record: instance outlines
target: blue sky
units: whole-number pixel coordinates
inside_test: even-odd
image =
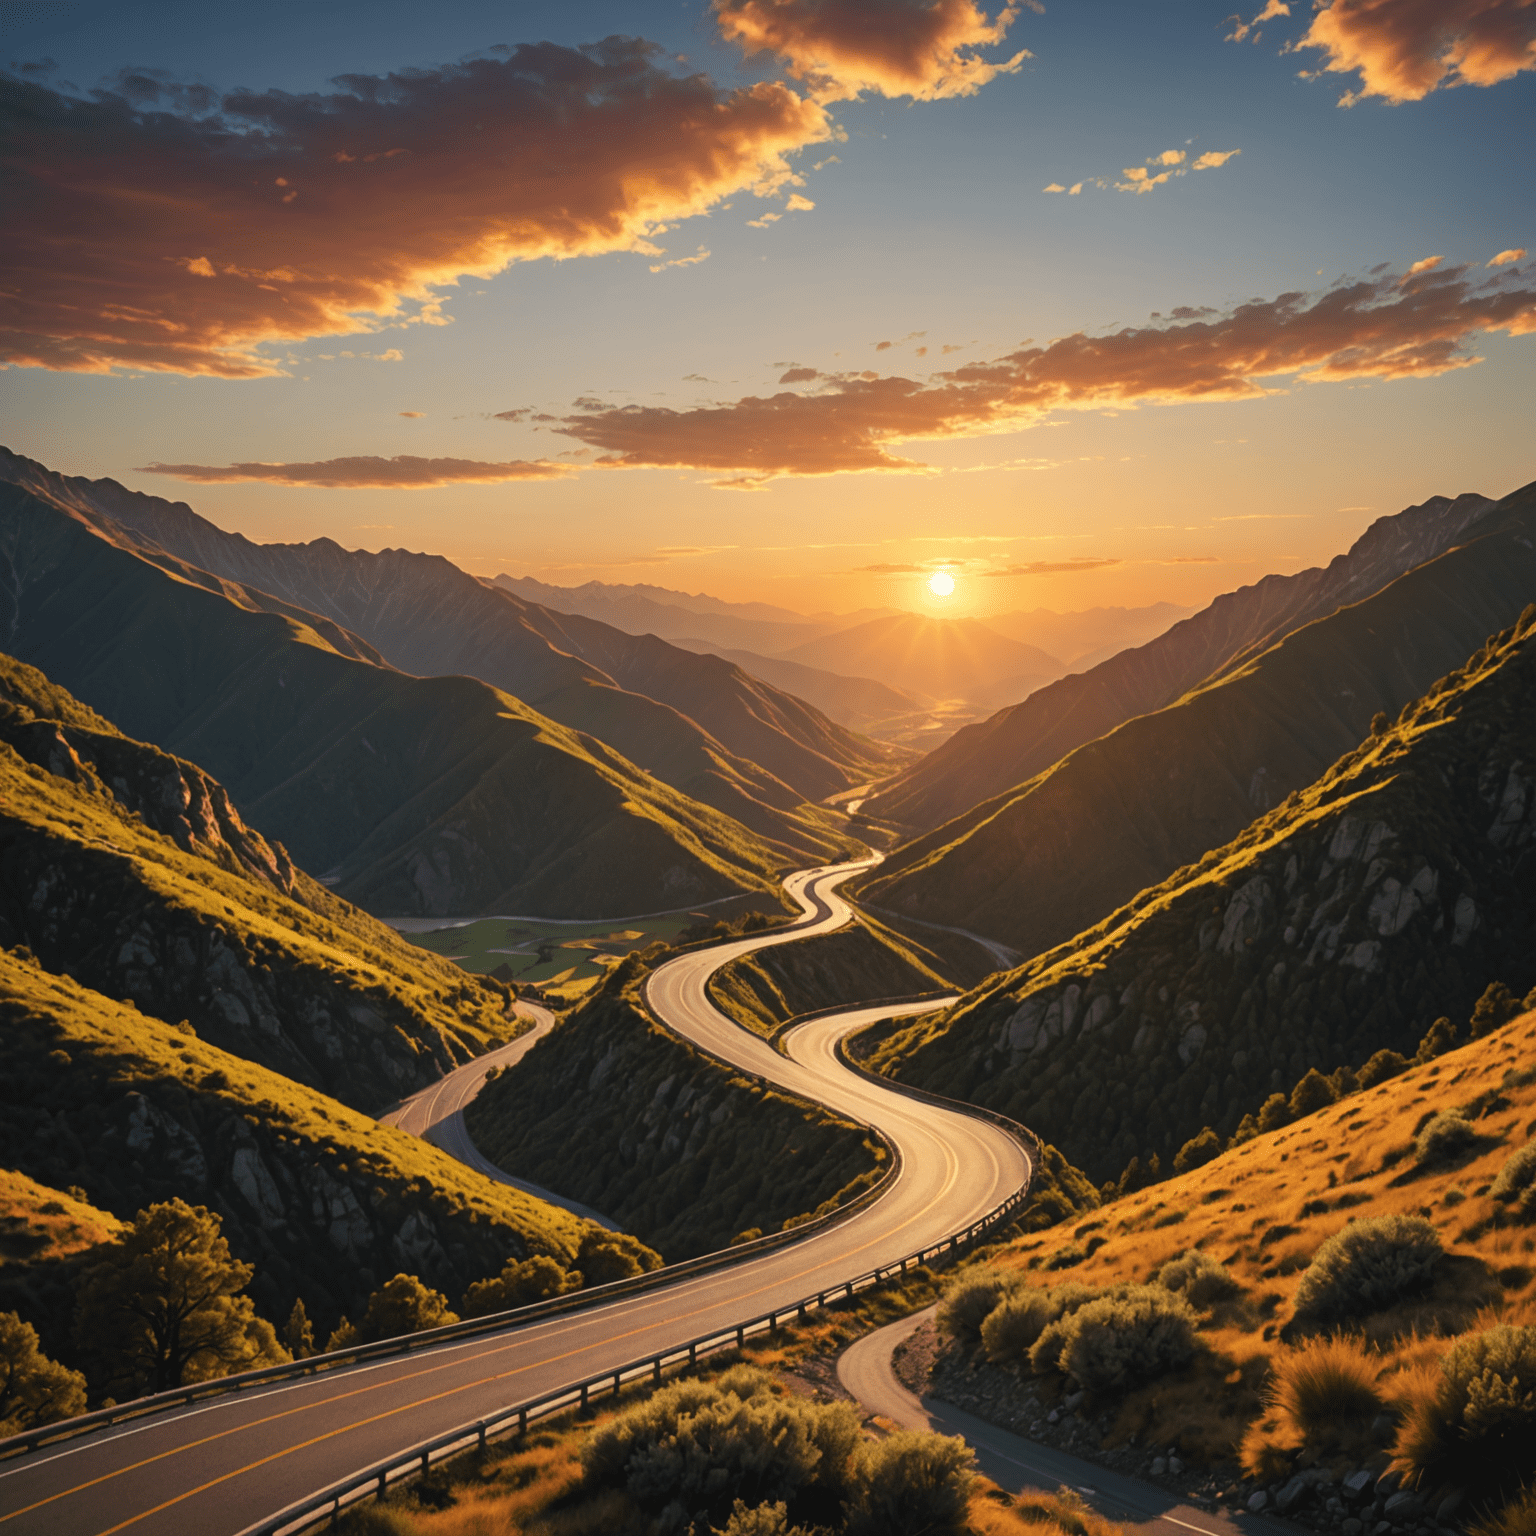
[[[839,137],[808,142],[788,157],[803,183],[762,200],[744,188],[711,198],[635,251],[523,260],[441,289],[443,323],[257,343],[277,376],[232,378],[122,364],[105,371],[15,363],[0,374],[7,445],[58,467],[178,498],[249,536],[433,549],[484,575],[505,569],[561,582],[642,580],[807,608],[924,604],[924,571],[947,560],[958,575],[950,610],[1201,600],[1266,573],[1329,559],[1375,516],[1439,492],[1502,494],[1531,478],[1532,337],[1468,320],[1458,346],[1474,368],[1333,361],[1329,383],[1271,375],[1249,399],[1168,395],[1096,374],[1091,396],[1058,393],[1020,413],[949,415],[942,435],[900,436],[900,423],[860,417],[860,440],[930,472],[863,467],[858,446],[832,472],[809,456],[762,472],[763,448],[733,447],[762,429],[732,403],[775,395],[788,365],[816,370],[797,429],[816,435],[819,406],[842,410],[852,374],[919,380],[1073,334],[1178,326],[1177,308],[1211,313],[1333,284],[1441,256],[1420,282],[1470,263],[1466,283],[1521,279],[1522,263],[1483,264],[1535,242],[1532,72],[1340,108],[1359,71],[1298,77],[1323,61],[1319,50],[1281,53],[1312,24],[1308,7],[1264,25],[1261,42],[1235,42],[1225,5],[1056,4],[1021,12],[986,58],[1034,55],[967,95],[932,101],[874,92],[826,103]],[[615,34],[650,39],[670,72],[704,71],[722,94],[764,81],[811,93],[782,54],[745,59],[706,5],[266,5],[259,13],[177,3],[135,7],[61,3],[8,5],[0,62],[56,61],[21,78],[74,98],[131,67],[224,91],[330,92],[334,76],[436,68],[503,43],[578,46]],[[577,466],[559,478],[348,488],[143,473],[142,465],[315,464],[396,456]],[[571,412],[709,406],[709,441],[652,449],[628,417],[569,432]],[[1167,150],[1185,155],[1180,174],[1142,196],[1114,187]],[[627,467],[585,468],[611,448],[623,431]],[[48,143],[32,139],[21,172],[48,161]],[[1219,168],[1187,170],[1202,153],[1235,151]],[[493,420],[525,407],[558,421]],[[69,219],[43,198],[37,224]],[[89,232],[113,240],[111,215]]]

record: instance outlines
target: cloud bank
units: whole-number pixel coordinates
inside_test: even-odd
[[[662,227],[743,190],[770,194],[793,179],[787,155],[836,133],[823,107],[776,81],[722,94],[702,75],[680,78],[663,69],[653,44],[616,37],[582,49],[530,44],[443,68],[338,77],[333,93],[233,92],[222,97],[134,72],[83,99],[19,77],[0,77],[0,179],[8,225],[0,257],[0,362],[97,373],[126,368],[250,378],[282,371],[259,344],[346,333],[406,320],[442,323],[440,287],[464,275],[488,276],[517,261],[631,250],[661,257],[650,238]]]
[[[1391,102],[1418,101],[1437,89],[1462,85],[1491,86],[1536,66],[1536,0],[1334,0],[1314,16],[1307,32],[1295,46],[1321,49],[1327,54],[1322,66],[1327,71],[1360,74],[1360,88],[1347,92],[1339,104],[1347,107],[1364,96],[1380,96]]]
[[[886,96],[929,100],[969,95],[1001,73],[1015,72],[1030,53],[1022,49],[1005,61],[988,62],[977,50],[1000,44],[1021,6],[1008,3],[993,20],[971,0],[713,0],[721,35],[741,46],[747,55],[770,52],[785,60],[790,74],[807,83],[821,100],[849,99],[867,91]]]
[[[571,467],[542,461],[487,462],[454,458],[431,458],[404,455],[392,457],[360,456],[305,463],[241,463],[224,466],[154,463],[140,467],[138,472],[168,476],[197,483],[267,482],[291,486],[356,489],[366,488],[419,489],[467,483],[481,484],[564,478],[575,472]]]
[[[1227,312],[1181,309],[1165,320],[1096,337],[1082,332],[918,381],[899,376],[825,375],[821,388],[805,394],[788,391],[690,410],[638,405],[571,414],[560,429],[604,453],[600,465],[674,467],[743,472],[742,485],[779,475],[819,475],[855,471],[931,472],[927,467],[891,452],[891,445],[908,440],[965,437],[1024,428],[1052,412],[1260,398],[1288,379],[1323,382],[1430,377],[1476,363],[1470,349],[1480,332],[1536,333],[1536,275],[1512,264],[1489,278],[1467,267],[1437,268],[1410,275],[1386,271],[1314,294],[1295,292],[1249,301]]]

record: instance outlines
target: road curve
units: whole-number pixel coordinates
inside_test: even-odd
[[[679,957],[652,974],[650,1004],[669,1025],[722,1058],[878,1127],[899,1147],[903,1166],[889,1193],[844,1223],[719,1271],[683,1277],[670,1285],[484,1336],[232,1394],[97,1433],[0,1464],[0,1536],[163,1536],[194,1531],[201,1536],[230,1536],[309,1493],[403,1448],[477,1418],[779,1306],[901,1257],[971,1223],[1013,1194],[1028,1175],[1028,1156],[1013,1139],[989,1123],[885,1089],[843,1068],[832,1053],[838,1038],[878,1018],[936,1005],[874,1006],[808,1022],[784,1036],[787,1058],[719,1015],[703,993],[708,973],[738,954],[830,930],[848,919],[849,910],[834,888],[863,864],[801,872],[785,884],[807,917],[799,926]]]
[[[524,1001],[514,1005],[521,1016],[531,1019],[534,1026],[514,1040],[464,1064],[430,1086],[407,1098],[395,1109],[380,1117],[381,1122],[425,1139],[489,1179],[503,1183],[617,1232],[618,1224],[584,1204],[507,1173],[483,1156],[470,1137],[464,1118],[464,1108],[477,1096],[491,1071],[513,1067],[554,1025],[554,1014],[547,1009]]]

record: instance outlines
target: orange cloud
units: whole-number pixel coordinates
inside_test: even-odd
[[[156,463],[140,467],[138,472],[169,476],[196,483],[265,482],[308,487],[419,489],[462,483],[492,483],[563,478],[575,472],[571,467],[542,461],[485,462],[453,458],[427,458],[405,455],[393,457],[361,456],[306,463],[241,463],[221,467]]]
[[[771,194],[794,179],[787,155],[836,133],[823,107],[775,81],[721,94],[700,74],[680,79],[659,67],[654,46],[638,39],[614,39],[579,50],[538,43],[438,69],[340,77],[334,93],[234,92],[219,99],[131,73],[86,100],[17,77],[0,80],[8,212],[0,262],[0,362],[91,373],[130,368],[249,378],[283,371],[257,348],[266,343],[377,329],[385,322],[444,323],[441,288],[464,275],[488,276],[517,261],[633,250],[661,258],[652,236],[741,190]]]
[[[1193,170],[1199,170],[1222,167],[1231,159],[1241,154],[1240,148],[1222,152],[1214,151],[1203,152],[1193,163]]]
[[[744,473],[755,481],[773,475],[815,475],[868,470],[931,474],[929,467],[892,453],[891,445],[909,440],[966,437],[1026,428],[1052,412],[1261,398],[1286,377],[1315,382],[1430,377],[1476,363],[1468,349],[1479,332],[1500,331],[1514,335],[1536,333],[1536,283],[1517,267],[1483,279],[1461,266],[1407,277],[1388,272],[1309,295],[1298,291],[1247,303],[1227,313],[1180,308],[1166,320],[1097,337],[1080,333],[917,381],[899,376],[845,375],[828,378],[814,394],[780,393],[685,411],[637,405],[567,416],[561,431],[605,452],[599,466],[677,466]]]
[[[1509,248],[1498,253],[1485,264],[1488,268],[1507,265],[1523,260],[1527,253],[1526,248]]]
[[[1118,558],[1081,558],[1062,561],[1034,561],[984,573],[989,576],[1006,577],[1037,576],[1083,572],[1122,565],[1124,561]]]
[[[1536,69],[1536,4],[1531,0],[1334,0],[1315,15],[1307,33],[1295,46],[1323,49],[1327,55],[1322,67],[1328,71],[1360,74],[1360,88],[1346,92],[1339,105],[1348,107],[1363,96],[1380,96],[1392,102],[1418,101],[1436,89],[1462,85],[1491,86],[1526,70]]]
[[[821,100],[849,99],[869,90],[885,96],[929,100],[969,95],[1000,74],[1015,72],[1031,54],[1023,49],[1003,62],[987,62],[976,50],[1000,44],[1021,7],[1010,2],[991,21],[973,0],[713,0],[721,34],[740,45],[748,56],[767,51],[786,60],[791,74],[809,84]]]
[[[1262,35],[1257,29],[1265,22],[1290,15],[1290,8],[1286,0],[1268,0],[1263,10],[1248,22],[1244,22],[1237,15],[1228,19],[1235,24],[1234,31],[1227,36],[1227,41],[1242,42],[1251,36],[1254,43],[1259,42]]]

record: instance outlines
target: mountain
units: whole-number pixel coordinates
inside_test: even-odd
[[[1039,648],[1062,660],[1072,672],[1085,671],[1125,648],[1140,646],[1165,632],[1176,622],[1191,615],[1195,610],[1165,602],[1139,608],[1100,607],[1062,614],[1045,608],[985,616],[986,626],[1011,639]]]
[[[760,655],[751,651],[716,647],[710,641],[694,637],[680,637],[673,642],[684,649],[711,652],[741,667],[745,672],[809,702],[834,721],[853,730],[877,734],[880,725],[919,712],[924,707],[920,701],[871,678],[851,677],[781,658]]]
[[[1223,674],[1305,625],[1373,594],[1401,575],[1455,545],[1494,504],[1469,493],[1452,501],[1442,496],[1373,523],[1347,553],[1328,564],[1289,576],[1272,576],[1216,599],[1210,606],[1145,645],[1121,653],[1079,675],[1063,677],[1018,704],[958,733],[920,762],[886,783],[865,807],[869,813],[915,827],[932,828],[1033,777],[1081,745],[1111,731],[1126,720],[1166,707],[1209,679]]]
[[[1048,654],[1004,637],[974,619],[945,620],[903,613],[876,619],[832,635],[798,645],[785,652],[783,659],[849,675],[874,679],[900,691],[924,695],[931,701],[958,699],[992,705],[1004,698],[1016,699],[1062,674],[1061,664]]]
[[[509,695],[466,677],[413,677],[334,650],[315,630],[283,615],[242,607],[243,588],[114,541],[101,514],[91,522],[14,486],[0,484],[1,643],[132,735],[199,764],[224,784],[247,822],[286,844],[295,861],[358,905],[393,914],[531,913],[596,917],[679,908],[739,892],[777,889],[776,875],[791,859],[730,818],[667,787],[599,742],[555,723]]]
[[[1511,495],[1479,520],[1472,540],[1408,573],[1375,595],[1297,630],[1278,644],[1165,708],[1129,721],[1030,779],[898,849],[863,884],[863,895],[898,913],[972,929],[1034,956],[1090,927],[1141,890],[1232,838],[1253,818],[1309,783],[1368,734],[1379,711],[1394,714],[1472,652],[1489,634],[1513,622],[1536,593],[1536,489],[1535,484]]]
[[[728,603],[704,594],[689,594],[650,585],[616,585],[592,581],[573,588],[550,585],[529,577],[514,577],[504,573],[494,578],[495,584],[531,602],[562,613],[581,614],[632,634],[652,634],[672,641],[701,637],[712,648],[739,648],[772,655],[791,646],[893,612],[886,609],[866,609],[847,614],[819,613],[812,616],[764,603]]]
[[[410,944],[295,869],[285,850],[244,825],[222,786],[194,765],[126,737],[34,670],[0,654],[0,944],[24,946],[48,968],[170,1024],[184,1023],[212,1044],[356,1106],[376,1111],[512,1035],[507,993]]]
[[[1024,1122],[1099,1180],[1116,1176],[1132,1156],[1158,1153],[1163,1165],[1206,1125],[1223,1137],[1312,1068],[1360,1067],[1380,1048],[1410,1054],[1439,1015],[1464,1021],[1491,980],[1513,985],[1517,995],[1536,981],[1536,888],[1530,856],[1536,837],[1536,603],[1518,620],[1282,804],[1084,932],[972,991],[947,1013],[896,1029],[872,1060],[897,1080],[996,1108]],[[1408,624],[1429,627],[1428,578],[1453,589],[1446,566],[1461,565],[1466,596],[1526,548],[1520,528],[1536,514],[1536,496],[1525,493],[1523,512],[1483,539],[1412,574],[1379,597],[1287,640],[1265,662],[1344,619],[1385,625],[1387,600],[1396,599]],[[1342,644],[1334,652],[1342,683],[1360,682]],[[1536,557],[1526,552],[1523,586],[1536,595]]]
[[[746,675],[736,666],[582,618],[552,613],[471,577],[445,559],[399,551],[349,552],[325,538],[306,545],[260,545],[219,529],[184,505],[127,491],[115,482],[60,476],[24,458],[0,456],[0,475],[122,538],[151,560],[161,551],[239,587],[247,606],[264,605],[318,629],[345,632],[376,659],[418,676],[466,674],[510,693],[566,726],[593,735],[675,789],[732,817],[779,847],[788,862],[834,858],[849,846],[836,820],[809,804],[891,768],[902,753],[858,738],[809,706]]]

